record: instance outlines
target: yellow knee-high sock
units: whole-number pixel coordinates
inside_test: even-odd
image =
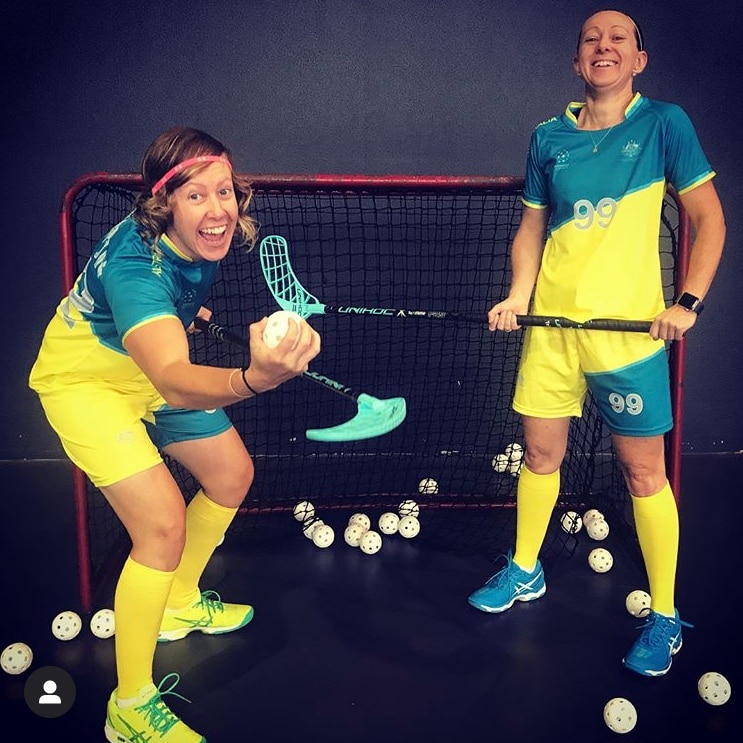
[[[175,572],[166,572],[144,566],[128,557],[118,580],[114,600],[115,628],[115,652],[118,681],[118,699],[129,699],[135,697],[142,687],[152,682],[153,659],[164,610]]]
[[[631,498],[636,529],[647,573],[651,598],[651,608],[658,613],[674,617],[675,607],[674,593],[679,541],[679,522],[677,506],[670,484],[666,483],[663,489],[652,496]]]
[[[199,592],[198,583],[206,566],[221,538],[232,521],[238,509],[224,507],[209,499],[200,489],[187,508],[186,521],[186,538],[184,550],[178,567],[175,572],[175,576],[167,603],[167,609],[180,608],[191,604],[198,598]]]
[[[516,546],[513,560],[522,568],[530,572],[534,568],[559,494],[560,480],[560,471],[545,475],[535,474],[524,465],[520,472],[517,490],[517,513]]]

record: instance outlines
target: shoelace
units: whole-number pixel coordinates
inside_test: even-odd
[[[202,593],[201,594],[198,604],[201,608],[205,609],[209,616],[210,621],[214,613],[224,611],[224,605],[219,594],[215,591],[209,590]]]
[[[684,627],[693,628],[692,624],[683,621],[677,618],[664,616],[656,612],[651,612],[643,624],[637,628],[647,632],[644,638],[651,647],[655,648],[665,646],[669,633],[668,628],[678,623]]]
[[[157,690],[149,700],[135,709],[142,712],[150,727],[161,736],[165,734],[181,720],[172,712],[162,698],[166,695],[171,695],[190,703],[188,699],[174,691],[180,680],[179,674],[174,672],[165,676],[158,685]],[[172,678],[173,680],[168,688],[163,688]]]
[[[510,582],[511,578],[511,574],[516,566],[513,562],[511,551],[507,555],[503,555],[502,558],[506,560],[506,566],[490,578],[486,583],[486,585],[491,586],[497,585],[503,582],[503,581]]]

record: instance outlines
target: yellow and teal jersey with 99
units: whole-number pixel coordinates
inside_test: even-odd
[[[582,103],[570,103],[563,115],[538,124],[531,136],[523,200],[527,207],[550,210],[549,227],[534,297],[534,314],[565,315],[581,321],[595,316],[622,319],[651,319],[664,309],[658,239],[661,209],[667,183],[683,194],[715,176],[703,152],[690,119],[679,106],[646,98],[637,93],[625,111],[625,120],[607,130],[591,131],[578,129],[577,122]]]
[[[140,236],[136,222],[130,215],[107,233],[99,243],[67,296],[61,301],[49,326],[31,377],[31,386],[39,391],[47,384],[55,386],[61,378],[66,383],[80,378],[98,380],[103,383],[132,382],[147,385],[142,373],[127,354],[123,342],[128,333],[144,324],[166,317],[177,317],[187,328],[208,296],[219,263],[203,261],[194,262],[181,253],[167,236],[163,236],[153,245]]]

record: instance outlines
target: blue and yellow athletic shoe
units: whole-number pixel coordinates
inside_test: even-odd
[[[511,607],[515,601],[532,601],[544,595],[546,588],[543,569],[539,560],[531,573],[524,570],[513,562],[510,551],[506,557],[506,566],[490,578],[485,585],[471,594],[468,599],[469,604],[482,611],[493,613],[503,612]]]
[[[682,626],[692,627],[693,625],[681,621],[677,609],[674,617],[663,615],[651,610],[642,626],[640,635],[622,661],[624,666],[641,675],[650,677],[661,676],[667,673],[671,666],[673,656],[682,648]]]
[[[166,642],[182,639],[192,632],[199,631],[205,634],[221,634],[231,632],[241,628],[252,620],[254,613],[253,607],[249,605],[223,603],[218,593],[214,591],[206,591],[199,594],[199,598],[191,605],[180,609],[166,609],[163,618],[158,636],[158,642]]]
[[[106,740],[113,743],[206,743],[206,739],[183,723],[170,709],[163,700],[163,696],[170,694],[189,701],[173,691],[179,680],[178,674],[172,673],[164,677],[158,686],[150,684],[143,688],[136,699],[126,702],[124,706],[120,706],[117,690],[113,691],[108,702],[104,731]],[[163,688],[171,679],[172,682],[168,688]]]

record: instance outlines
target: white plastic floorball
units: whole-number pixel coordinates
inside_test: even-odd
[[[361,539],[363,535],[367,530],[362,523],[356,522],[351,522],[344,531],[344,540],[349,546],[358,547]]]
[[[56,616],[52,622],[52,633],[56,638],[64,641],[68,641],[76,637],[80,632],[82,628],[82,621],[80,616],[74,611],[63,611]]]
[[[580,515],[574,511],[570,510],[565,512],[561,518],[561,526],[563,530],[570,534],[576,534],[582,529],[582,520]]]
[[[105,608],[98,611],[91,617],[90,624],[90,629],[93,635],[102,639],[109,638],[115,634],[115,620],[113,610]]]
[[[358,547],[366,554],[375,554],[382,548],[382,540],[381,536],[378,532],[371,530],[367,530],[362,536]]]
[[[597,541],[601,541],[607,538],[610,530],[608,523],[604,518],[594,518],[585,524],[586,532],[590,538]]]
[[[323,524],[312,530],[312,540],[315,546],[322,548],[327,548],[333,543],[335,536],[334,531],[330,525]]]
[[[311,518],[315,515],[315,509],[313,504],[308,501],[301,501],[294,506],[293,513],[295,519],[300,522],[303,522]]]
[[[418,517],[420,513],[420,509],[417,503],[413,500],[408,499],[400,503],[398,507],[398,513],[401,518],[407,516],[411,516]]]
[[[379,517],[378,523],[379,531],[386,535],[391,535],[397,533],[400,519],[398,515],[393,512],[386,512]]]
[[[398,527],[398,531],[400,535],[408,539],[416,537],[420,531],[420,523],[417,517],[411,515],[401,517]]]
[[[589,565],[595,572],[602,573],[608,572],[613,567],[613,556],[606,548],[595,548],[589,553],[588,558]]]
[[[4,648],[0,656],[0,666],[4,672],[13,675],[21,674],[31,666],[33,659],[33,653],[30,647],[26,643],[20,642],[14,642]]]
[[[617,697],[608,701],[605,706],[603,712],[604,720],[609,729],[617,733],[624,734],[633,730],[637,722],[637,713],[633,704],[625,698]]]
[[[324,522],[321,518],[313,517],[308,519],[302,523],[302,527],[303,533],[308,539],[312,539],[314,530],[319,527],[324,525]]]
[[[352,523],[359,523],[366,530],[370,529],[371,525],[371,519],[367,514],[363,513],[354,513],[349,519],[349,525]]]
[[[724,704],[730,699],[731,693],[731,686],[726,677],[717,672],[708,672],[699,677],[697,688],[702,699],[709,704],[715,706],[719,706]]]
[[[626,597],[625,602],[625,606],[628,612],[635,617],[644,617],[649,613],[650,609],[651,597],[646,591],[638,589],[630,592]]]
[[[518,442],[514,442],[507,445],[504,450],[504,454],[511,460],[519,459],[523,458],[523,448]]]
[[[422,494],[432,495],[439,493],[439,488],[438,484],[435,479],[429,478],[424,478],[419,482],[418,487],[418,492]]]
[[[277,346],[284,337],[288,331],[290,322],[295,322],[300,328],[301,317],[295,313],[283,310],[280,310],[270,315],[263,333],[263,339],[265,344],[272,348]]]
[[[494,471],[499,473],[503,473],[508,471],[510,460],[507,454],[502,453],[496,455],[492,460],[491,464]]]
[[[596,518],[604,519],[605,518],[602,512],[595,508],[591,508],[586,511],[583,515],[583,521],[585,525],[590,521]]]

